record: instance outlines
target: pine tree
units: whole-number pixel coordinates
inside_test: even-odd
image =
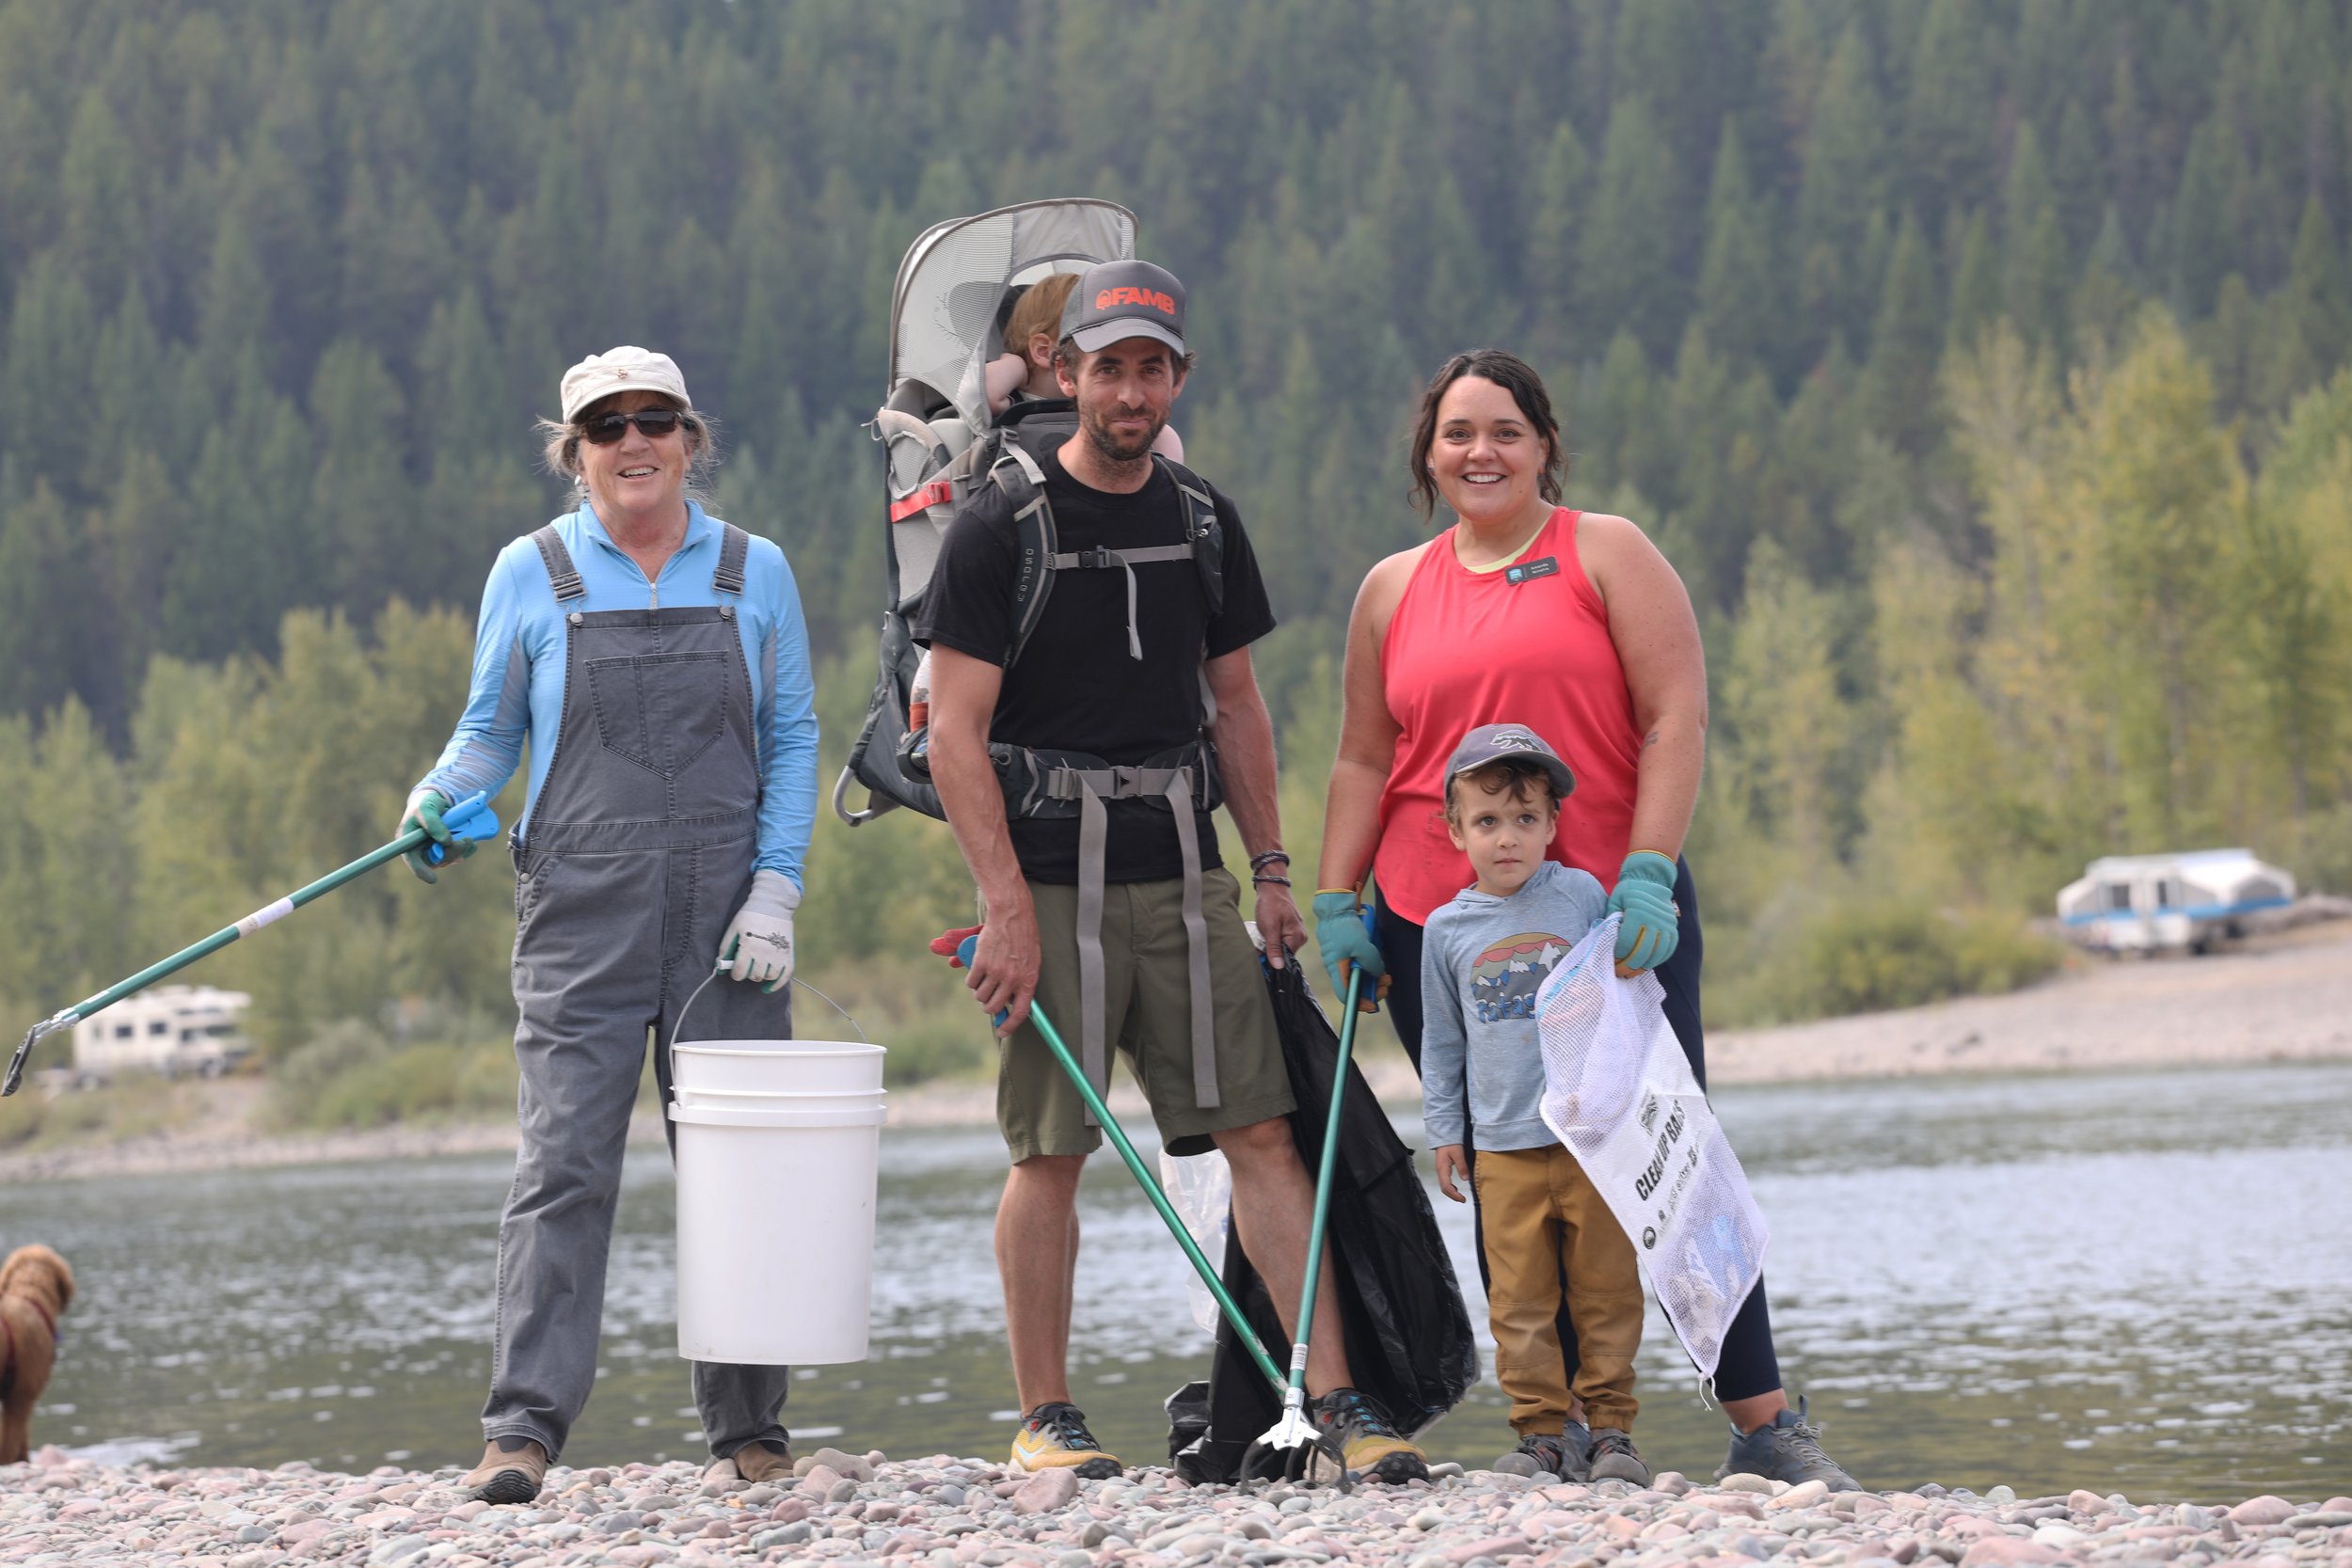
[[[27,460],[17,483],[43,482],[79,496],[89,455],[85,449],[90,403],[90,367],[99,336],[90,295],[57,249],[43,251],[19,283],[8,321],[4,377],[0,377],[0,414],[9,444]],[[54,409],[76,410],[72,418],[53,418]]]
[[[145,236],[131,150],[120,124],[99,87],[93,85],[80,95],[58,176],[65,200],[60,256],[103,312],[111,312],[132,273],[133,260],[141,254]]]
[[[2070,269],[2055,204],[2045,203],[2038,209],[2028,225],[2011,225],[2010,249],[2003,268],[2003,293],[2006,312],[2034,344],[2065,345]]]
[[[2176,309],[2187,319],[2200,319],[2210,311],[2222,277],[2230,269],[2233,250],[2225,153],[2218,129],[2208,119],[2196,130],[2170,206],[2169,285]]]
[[[1932,438],[1937,423],[1935,374],[1944,335],[1941,293],[1917,215],[1907,214],[1897,233],[1872,331],[1867,374],[1875,427],[1905,451],[1922,451]]]
[[[1681,306],[1673,265],[1678,224],[1672,198],[1676,182],[1669,150],[1642,99],[1621,99],[1612,110],[1590,221],[1580,238],[1579,288],[1587,333],[1629,330],[1654,355],[1663,355]]]
[[[1836,331],[1857,341],[1867,326],[1867,306],[1859,312],[1855,302],[1870,285],[1856,264],[1872,218],[1883,199],[1889,128],[1874,80],[1875,69],[1867,37],[1859,25],[1849,24],[1827,65],[1814,117],[1804,137],[1795,233],[1805,314],[1813,334],[1806,347],[1816,353]]]
[[[310,516],[336,520],[332,530],[316,538],[326,594],[366,619],[396,593],[421,603],[431,597],[438,565],[409,548],[406,531],[415,515],[415,499],[401,446],[383,437],[402,425],[406,401],[376,354],[354,339],[342,339],[330,345],[320,359],[308,402],[309,423],[318,443],[317,465],[310,490]]]
[[[1732,363],[1773,362],[1782,310],[1773,287],[1777,275],[1769,247],[1767,229],[1751,191],[1743,150],[1732,119],[1725,118],[1717,148],[1706,214],[1707,237],[1698,283],[1698,317],[1711,344]]]
[[[1575,259],[1590,207],[1592,169],[1589,157],[1570,120],[1562,119],[1548,143],[1536,180],[1526,250],[1518,270],[1532,304],[1528,327],[1532,351],[1538,360],[1564,364],[1577,356],[1581,345],[1576,309]]]
[[[2003,308],[2001,274],[1994,261],[1989,225],[1981,210],[1970,214],[1963,229],[1955,267],[1948,315],[1948,334],[1952,343],[1964,347],[1973,344],[1983,331],[2000,315]]]
[[[2322,381],[2352,351],[2352,312],[2348,312],[2344,283],[2333,232],[2324,207],[2315,194],[2306,200],[2293,250],[2288,278],[2281,292],[2267,305],[2262,361],[2254,378],[2257,402],[2265,408],[2283,409],[2295,396]]]
[[[2079,254],[2090,245],[2101,224],[2108,184],[2092,116],[2080,97],[2069,99],[2063,113],[2052,160],[2052,182],[2056,194],[2062,231],[2072,253]]]
[[[1995,75],[1986,50],[1988,33],[1965,0],[1931,0],[1912,55],[1903,135],[1915,196],[1924,222],[1940,225],[1947,208],[1968,209],[1990,198],[1994,158],[1988,105],[1995,100]]]

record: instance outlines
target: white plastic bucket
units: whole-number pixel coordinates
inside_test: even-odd
[[[883,1103],[882,1089],[813,1093],[700,1088],[680,1085],[674,1087],[675,1102],[685,1107],[720,1110],[818,1110],[864,1106]]]
[[[738,1109],[672,1104],[668,1114],[676,1126],[678,1339],[680,1355],[691,1360],[766,1365],[862,1361],[867,1354],[879,1132],[885,1114],[880,1092],[822,1106]]]
[[[838,1092],[881,1089],[885,1053],[882,1047],[855,1042],[780,1039],[682,1042],[672,1045],[673,1074],[677,1085],[702,1089],[779,1092]]]

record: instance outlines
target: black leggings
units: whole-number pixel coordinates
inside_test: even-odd
[[[1686,862],[1678,862],[1675,897],[1680,912],[1675,955],[1654,971],[1663,990],[1663,1011],[1702,1089],[1707,1085],[1700,995],[1703,942],[1695,887]],[[1759,1279],[1726,1332],[1714,1382],[1715,1398],[1727,1402],[1772,1392],[1782,1388],[1763,1279]],[[1387,1003],[1394,1028],[1419,1073],[1422,1030],[1422,927],[1398,914],[1382,899],[1376,899],[1376,940],[1392,979]],[[1567,1370],[1572,1374],[1578,1363],[1574,1332],[1564,1302],[1556,1322]],[[1482,1229],[1475,1249],[1483,1287],[1489,1282]],[[1474,1163],[1474,1131],[1465,1155]]]

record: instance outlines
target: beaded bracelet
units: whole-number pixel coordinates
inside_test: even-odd
[[[1291,879],[1285,876],[1264,873],[1256,873],[1251,879],[1253,885],[1278,885],[1287,888],[1293,885]]]

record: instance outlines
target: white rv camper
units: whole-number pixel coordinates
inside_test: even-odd
[[[2091,862],[2084,877],[2058,893],[2056,909],[2070,939],[2084,946],[2102,951],[2202,951],[2218,938],[2245,935],[2245,918],[2255,911],[2286,906],[2296,896],[2293,875],[2257,860],[2245,848],[2223,848],[2168,855],[2109,857]]]
[[[135,995],[74,1024],[74,1076],[85,1082],[102,1082],[128,1070],[213,1076],[224,1072],[251,1049],[241,1024],[250,995],[211,988],[173,984]]]

